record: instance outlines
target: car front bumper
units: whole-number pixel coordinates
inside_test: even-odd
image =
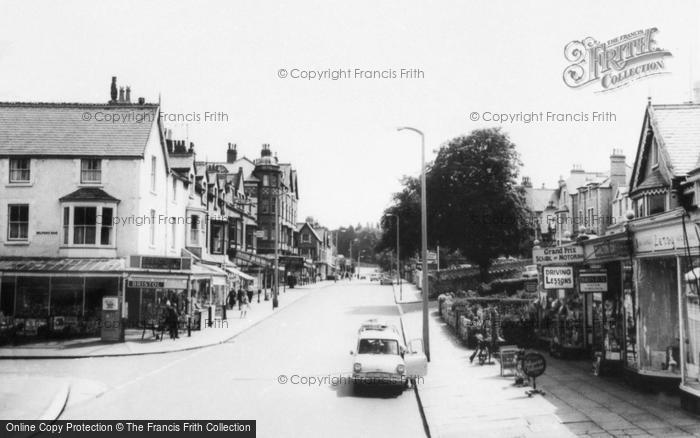
[[[404,375],[393,373],[373,372],[361,373],[354,373],[352,377],[353,383],[367,385],[379,385],[400,386],[405,385],[408,380],[408,378]]]

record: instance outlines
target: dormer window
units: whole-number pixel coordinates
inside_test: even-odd
[[[101,183],[101,159],[81,159],[81,183]]]
[[[655,140],[652,143],[650,157],[652,167],[657,167],[658,165],[658,145]]]
[[[30,159],[26,158],[20,158],[18,159],[10,159],[9,183],[17,183],[30,182]]]

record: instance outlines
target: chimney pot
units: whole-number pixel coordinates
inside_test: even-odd
[[[127,86],[126,89],[126,95],[125,100],[126,98],[126,103],[131,103],[130,97],[131,93],[131,89],[130,86]]]
[[[120,87],[119,90],[119,103],[124,103],[125,98],[124,94],[125,90],[124,87]]]
[[[227,158],[227,163],[232,163],[236,161],[237,159],[237,152],[236,145],[231,143],[228,143]]]
[[[110,90],[110,94],[111,98],[110,103],[115,103],[117,100],[117,77],[113,75]]]
[[[143,97],[139,97],[138,100],[138,104],[140,105],[144,105],[145,103],[145,98]]]

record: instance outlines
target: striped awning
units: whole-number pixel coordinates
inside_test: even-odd
[[[2,258],[0,261],[0,272],[29,272],[44,273],[48,272],[67,273],[84,273],[88,272],[109,273],[119,273],[124,271],[126,264],[124,259],[116,258],[8,258]]]

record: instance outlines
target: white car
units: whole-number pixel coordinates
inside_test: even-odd
[[[406,387],[411,380],[427,375],[427,359],[423,351],[422,341],[418,339],[411,341],[408,348],[404,345],[403,337],[395,326],[372,319],[363,323],[358,331],[357,349],[350,352],[353,357],[353,367],[352,378],[356,389],[358,384],[368,384],[387,385],[402,388]]]
[[[538,272],[537,265],[526,265],[522,273],[522,278],[532,278],[537,279],[538,277]]]

